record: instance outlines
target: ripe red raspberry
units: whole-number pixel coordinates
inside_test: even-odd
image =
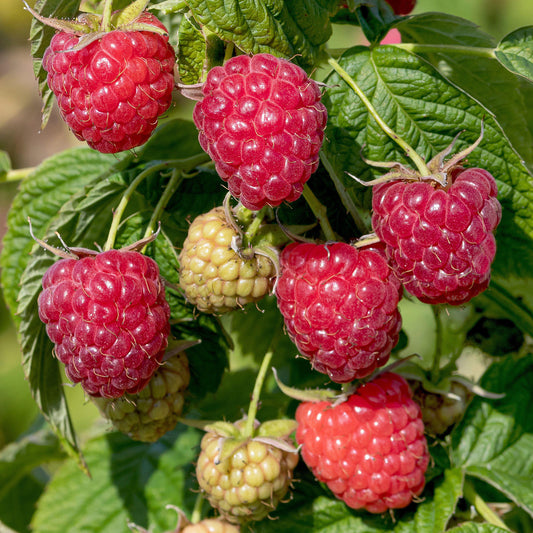
[[[190,373],[187,357],[184,352],[180,352],[166,359],[156,371],[144,388],[136,394],[125,394],[119,398],[112,399],[106,398],[92,398],[102,415],[112,423],[114,427],[134,440],[145,442],[155,442],[166,433],[175,427],[183,411],[185,396],[190,379]]]
[[[488,171],[479,168],[458,169],[448,174],[449,184],[446,189],[434,181],[391,181],[375,186],[373,190],[373,209],[372,224],[375,232],[386,245],[386,251],[393,269],[406,290],[423,302],[433,304],[446,303],[454,305],[463,304],[486,289],[490,280],[491,265],[496,251],[496,243],[493,233],[501,218],[501,206],[497,199],[497,187],[494,179]]]
[[[354,509],[363,508],[372,513],[381,513],[390,509],[403,508],[410,504],[414,497],[421,494],[425,483],[424,475],[429,462],[429,455],[420,408],[411,398],[412,393],[404,378],[388,371],[360,387],[341,404],[333,404],[326,401],[301,403],[296,412],[297,427],[296,438],[301,447],[302,458],[318,480],[327,484],[335,496]]]
[[[55,355],[65,366],[66,375],[75,383],[79,382],[89,395],[116,398],[126,393],[134,394],[143,389],[159,366],[167,345],[170,311],[157,264],[152,259],[134,251],[111,250],[77,259],[62,259],[53,264],[43,276],[43,290],[38,298],[39,317],[46,325],[47,334],[55,345]]]
[[[157,124],[157,118],[169,108],[174,84],[173,71],[175,60],[175,53],[166,36],[150,31],[124,31],[116,30],[107,33],[78,50],[70,52],[84,37],[62,31],[55,34],[43,57],[43,68],[48,72],[47,83],[55,95],[62,117],[79,140],[86,141],[93,148],[104,153],[113,153],[133,148],[146,142]],[[145,12],[134,22],[155,27],[166,31],[162,23],[152,14]]]
[[[231,58],[225,65],[212,68],[203,87],[204,99],[196,104],[193,115],[194,121],[199,130],[199,141],[203,148],[211,156],[222,179],[228,182],[229,190],[234,197],[239,198],[244,206],[256,211],[267,205],[276,206],[285,201],[292,202],[301,196],[304,184],[318,167],[319,159],[318,153],[322,144],[327,118],[326,108],[320,101],[321,93],[318,85],[301,68],[286,60],[267,54],[258,54],[250,58],[244,55]]]
[[[377,248],[359,249],[344,243],[324,244],[298,244],[294,243],[284,249],[280,257],[281,272],[276,287],[278,306],[284,318],[289,335],[302,354],[310,359],[311,363],[316,370],[328,374],[333,381],[341,383],[364,377],[386,363],[392,349],[397,344],[401,323],[398,305],[401,296],[399,283],[390,269],[383,254]]]

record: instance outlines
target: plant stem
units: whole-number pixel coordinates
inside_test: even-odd
[[[321,149],[320,154],[320,158],[334,184],[338,194],[345,208],[352,218],[361,234],[366,234],[371,230],[366,225],[355,204],[349,194],[346,188],[339,177],[325,153]]]
[[[170,179],[153,212],[143,238],[148,238],[155,230],[157,224],[160,219],[163,212],[171,198],[179,187],[184,178],[182,170],[174,169]]]
[[[27,168],[14,169],[7,171],[6,175],[4,179],[0,179],[0,183],[12,181],[16,181],[24,179],[34,171],[37,167],[25,167]]]
[[[262,361],[261,366],[257,375],[248,411],[246,423],[243,433],[243,437],[248,438],[253,435],[254,427],[261,391],[267,371],[270,365],[274,350],[274,343],[272,342]]]
[[[132,196],[136,189],[143,180],[150,175],[159,171],[172,168],[181,170],[184,172],[190,171],[197,166],[209,160],[209,155],[202,153],[189,158],[181,159],[167,160],[149,167],[144,170],[133,180],[124,193],[119,204],[114,212],[111,226],[109,231],[107,240],[104,246],[104,251],[111,249],[113,247],[117,231],[121,221],[124,212]]]
[[[456,53],[466,55],[472,55],[474,56],[495,59],[495,49],[491,48],[467,46],[456,45],[432,44],[402,43],[392,45],[398,48],[414,53]]]
[[[325,237],[328,241],[337,241],[336,237],[327,217],[327,208],[322,204],[320,202],[311,190],[307,184],[304,184],[303,195],[313,213],[316,217],[324,233]]]
[[[511,531],[508,527],[492,509],[487,504],[476,491],[471,481],[465,480],[464,487],[464,496],[475,508],[478,513],[489,523],[507,531]]]
[[[269,208],[266,207],[257,212],[253,220],[246,230],[243,236],[243,248],[250,246],[251,242],[257,233],[260,227]]]
[[[406,156],[411,159],[422,176],[429,176],[431,173],[423,160],[410,145],[393,130],[391,129],[381,117],[370,101],[355,81],[339,64],[336,60],[331,57],[327,61],[341,77],[353,90],[359,97],[377,123],[384,132],[404,150]]]
[[[198,523],[201,519],[202,515],[202,509],[204,498],[202,494],[198,493],[195,503],[193,511],[191,517],[191,523],[194,524]]]
[[[442,338],[443,332],[442,327],[441,316],[442,310],[440,305],[433,305],[432,308],[435,320],[436,336],[434,357],[431,372],[432,383],[437,383],[439,379],[440,371],[440,361],[442,353]]]
[[[110,24],[112,12],[112,8],[113,0],[104,0],[102,19],[101,18],[100,27],[101,31],[106,32],[110,30]]]

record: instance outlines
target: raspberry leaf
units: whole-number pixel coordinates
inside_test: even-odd
[[[178,58],[177,62],[180,80],[183,84],[192,84],[200,82],[204,71],[204,63],[207,53],[207,42],[197,24],[192,20],[187,17],[183,17],[179,27],[178,40]]]
[[[457,145],[457,151],[464,149],[479,137],[482,120],[486,126],[482,144],[468,157],[468,165],[485,168],[495,177],[499,188],[499,198],[504,211],[503,220],[498,229],[498,241],[506,245],[507,253],[496,255],[493,272],[503,276],[513,273],[521,274],[524,269],[519,266],[533,260],[531,241],[533,237],[533,219],[523,207],[533,201],[533,194],[529,186],[531,175],[489,111],[472,98],[450,83],[428,64],[413,54],[388,46],[381,46],[373,50],[360,47],[352,48],[341,57],[340,64],[360,85],[380,116],[391,127],[427,161],[449,145],[459,130],[463,130]],[[350,181],[343,172],[347,171],[365,181],[377,176],[376,170],[363,163],[360,158],[361,147],[365,145],[364,156],[375,161],[399,161],[405,165],[409,163],[390,138],[378,127],[359,98],[336,73],[326,79],[331,88],[326,94],[324,100],[328,108],[329,120],[326,136],[332,141],[324,146],[326,156],[345,186],[349,195],[357,202],[362,189],[354,181]],[[434,120],[427,122],[422,115],[429,101],[435,105]],[[406,86],[396,80],[409,78],[411,82]],[[462,117],[460,126],[454,118],[458,116]],[[521,257],[519,262],[510,257]]]
[[[503,533],[510,530],[504,529],[494,525],[486,523],[466,522],[455,528],[448,530],[448,533]]]
[[[334,0],[296,0],[289,2],[276,1],[272,3],[261,0],[254,2],[248,0],[232,4],[219,0],[208,3],[200,0],[188,0],[188,4],[195,18],[200,24],[226,41],[232,42],[245,53],[254,54],[265,52],[281,57],[292,58],[304,67],[309,67],[317,63],[321,46],[328,40],[331,34],[331,27],[329,16],[335,12],[338,2]]]
[[[401,46],[408,47],[412,46],[412,50],[426,59],[445,76],[482,103],[492,111],[508,136],[512,144],[525,159],[529,166],[533,166],[533,135],[528,126],[527,114],[528,110],[527,95],[533,95],[533,86],[515,76],[506,70],[492,55],[497,52],[495,39],[468,20],[442,13],[424,13],[404,20],[396,26],[402,35],[402,40],[406,43],[419,43],[421,46],[406,44]],[[448,45],[468,48],[471,53],[464,53],[447,49]],[[511,87],[515,92],[516,97],[510,100],[507,96]]]
[[[463,469],[466,474],[483,480],[502,492],[533,516],[533,489],[530,481],[533,474],[533,464],[531,460],[531,451],[533,444],[533,424],[529,407],[533,399],[530,383],[533,378],[533,356],[529,355],[517,360],[508,358],[491,366],[481,380],[481,386],[487,390],[505,393],[505,397],[499,400],[489,400],[475,397],[459,426],[452,435],[452,456],[455,464]]]
[[[517,30],[504,37],[500,42],[495,53],[496,57],[501,63],[506,68],[517,75],[522,76],[528,80],[533,82],[533,26],[528,26]]]
[[[112,433],[91,440],[85,448],[92,479],[81,474],[72,461],[65,462],[57,472],[40,502],[32,523],[35,531],[82,531],[88,529],[95,533],[127,532],[127,523],[131,521],[152,531],[171,531],[175,526],[175,515],[165,510],[165,503],[170,502],[184,510],[191,512],[196,495],[191,492],[192,482],[192,463],[195,459],[196,447],[199,441],[199,431],[181,426],[166,435],[153,445],[135,442],[119,433]]]

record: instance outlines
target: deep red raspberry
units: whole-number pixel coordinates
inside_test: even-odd
[[[284,318],[287,331],[301,353],[309,358],[315,370],[328,374],[333,381],[341,383],[367,376],[376,368],[386,363],[392,349],[397,342],[402,322],[397,305],[401,296],[399,283],[390,269],[383,254],[374,248],[358,249],[345,243],[323,244],[298,244],[294,243],[285,248],[280,257],[281,272],[276,287],[278,306]]]
[[[211,69],[203,88],[204,99],[196,104],[193,115],[194,121],[199,130],[199,141],[203,148],[211,156],[222,179],[228,182],[229,190],[247,208],[257,210],[267,205],[276,206],[285,201],[292,202],[301,196],[304,184],[318,167],[319,159],[318,153],[322,144],[327,118],[326,107],[320,102],[321,94],[319,86],[301,68],[286,60],[267,54],[258,54],[250,58],[243,55],[232,58],[223,66]]]
[[[421,494],[425,483],[424,475],[429,462],[429,455],[420,408],[411,398],[412,393],[404,377],[388,372],[359,387],[345,402],[336,405],[329,402],[304,402],[297,408],[296,417],[298,424],[296,438],[301,447],[302,458],[318,480],[327,484],[334,494],[352,508],[359,509],[363,508],[372,513],[381,513],[391,509],[407,507],[414,497]]]
[[[497,188],[494,178],[485,170],[477,168],[459,170],[450,174],[451,184],[446,190],[433,181],[392,181],[375,186],[373,190],[373,211],[372,222],[375,233],[386,243],[386,251],[395,273],[408,291],[422,301],[431,304],[446,303],[454,305],[463,304],[487,288],[490,280],[491,266],[496,250],[496,244],[493,232],[501,218],[501,206],[497,199]]]
[[[42,282],[43,288],[38,300],[39,316],[45,324],[48,335],[55,345],[55,356],[64,363],[67,376],[75,383],[79,382],[89,395],[116,398],[126,393],[134,394],[143,389],[159,366],[167,345],[170,312],[158,267],[152,259],[134,251],[110,250],[99,254],[77,259],[62,259],[53,264],[45,274]]]
[[[396,15],[406,15],[412,12],[416,4],[416,0],[385,0],[391,6],[393,10]]]
[[[85,141],[93,148],[104,153],[114,153],[136,147],[146,142],[157,124],[157,118],[169,108],[174,84],[173,71],[175,60],[175,53],[168,41],[168,37],[149,31],[124,31],[116,30],[107,33],[78,51],[67,52],[78,44],[80,37],[66,32],[55,33],[43,57],[43,68],[48,72],[47,83],[55,95],[62,117],[78,139]],[[135,21],[165,30],[161,22],[153,15],[145,12]]]

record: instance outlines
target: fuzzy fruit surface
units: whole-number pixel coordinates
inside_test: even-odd
[[[159,366],[167,345],[170,312],[158,266],[152,259],[134,251],[109,250],[105,252],[79,259],[62,259],[53,264],[44,275],[42,283],[43,289],[38,298],[39,317],[45,323],[48,336],[55,345],[54,354],[64,364],[67,377],[75,383],[80,383],[89,395],[116,399],[126,393],[134,394],[143,389]]]
[[[185,396],[190,379],[190,373],[186,354],[182,352],[166,359],[156,371],[146,386],[136,394],[126,394],[117,399],[101,398],[92,398],[102,415],[112,423],[114,427],[134,440],[145,442],[155,442],[166,433],[175,427],[183,411]]]
[[[412,12],[416,4],[416,0],[385,0],[391,6],[393,10],[396,15],[406,15]]]
[[[217,207],[207,213],[200,215],[192,222],[179,257],[180,269],[180,286],[184,291],[186,299],[201,311],[207,313],[224,313],[261,299],[269,293],[275,273],[275,268],[271,260],[261,255],[250,253],[248,257],[239,254],[232,249],[232,242],[238,236],[235,230],[227,221],[223,207]]]
[[[190,524],[185,527],[180,533],[240,533],[240,528],[235,525],[229,523],[219,519],[210,518],[212,519],[205,519],[201,521],[194,524]]]
[[[78,139],[86,142],[93,148],[104,153],[114,153],[133,148],[145,143],[157,125],[157,118],[170,107],[174,82],[173,71],[175,60],[175,53],[166,36],[148,31],[124,31],[116,30],[104,34],[98,39],[77,51],[67,51],[76,46],[81,38],[73,34],[61,32],[55,34],[43,57],[43,67],[48,73],[47,82],[56,97],[62,117]],[[135,21],[165,30],[161,22],[154,16],[145,12]]]
[[[252,210],[258,210],[267,205],[276,206],[285,201],[291,202],[300,197],[304,184],[318,167],[320,150],[327,120],[327,110],[321,102],[321,93],[318,84],[307,76],[304,70],[289,61],[265,53],[250,57],[243,55],[232,58],[225,63],[210,70],[203,88],[204,99],[196,104],[193,115],[194,121],[199,131],[199,140],[202,147],[211,157],[221,178],[228,182],[229,190],[234,197],[239,198],[244,206]]]
[[[345,401],[336,405],[326,401],[301,403],[296,410],[297,429],[296,438],[301,447],[302,458],[318,480],[327,484],[334,494],[351,508],[364,509],[372,513],[382,513],[388,510],[406,507],[417,496],[421,494],[425,484],[425,474],[429,461],[429,455],[420,408],[411,398],[411,391],[404,378],[394,373],[387,372],[361,386]]]
[[[483,168],[460,169],[448,175],[452,183],[445,189],[435,182],[423,181],[392,181],[375,186],[373,190],[373,207],[372,224],[375,232],[386,245],[386,251],[393,269],[406,290],[423,302],[433,304],[447,303],[453,305],[463,304],[486,289],[490,281],[491,267],[496,251],[496,243],[493,233],[501,218],[501,206],[497,198],[497,188],[493,176]]]
[[[287,493],[299,458],[297,453],[286,451],[278,447],[250,438],[239,440],[231,438],[222,438],[217,434],[208,431],[202,438],[201,449],[197,462],[196,473],[199,485],[212,506],[219,511],[223,519],[236,524],[261,520],[274,510],[280,501]],[[226,457],[220,458],[225,445],[233,447],[233,452]]]
[[[358,249],[345,243],[321,244],[298,244],[294,243],[284,249],[280,257],[281,272],[276,287],[278,306],[283,316],[288,333],[302,355],[306,356],[316,370],[326,374],[335,382],[342,383],[367,376],[388,361],[392,348],[396,345],[401,327],[401,317],[398,310],[398,304],[401,297],[400,284],[391,270],[383,253],[375,248]]]

